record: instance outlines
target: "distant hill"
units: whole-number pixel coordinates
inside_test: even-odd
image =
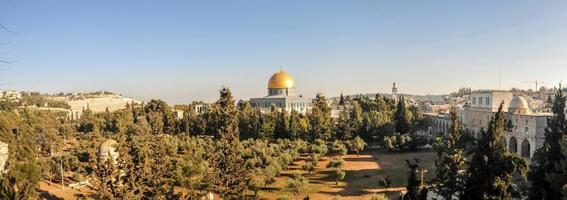
[[[73,114],[78,116],[82,115],[82,111],[87,109],[87,108],[96,113],[104,112],[108,108],[109,111],[113,111],[125,108],[127,104],[136,103],[141,103],[141,101],[131,98],[122,96],[122,95],[104,92],[99,93],[77,93],[69,94],[61,96],[54,96],[49,98],[51,99],[66,102],[70,106],[70,110]]]

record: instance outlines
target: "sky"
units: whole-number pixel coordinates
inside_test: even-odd
[[[553,87],[563,80],[567,83],[567,1],[502,0],[446,1],[317,0],[302,1],[258,0],[197,1],[59,0],[0,0],[0,22],[6,29],[0,28],[0,58],[11,63],[0,65],[0,88],[52,93],[107,90],[142,100],[157,98],[172,103],[187,103],[194,100],[215,101],[221,87],[228,86],[238,100],[266,96],[268,78],[281,67],[294,77],[298,93],[310,98],[319,92],[329,96],[364,93],[390,93],[392,82],[397,81],[400,92],[415,94],[447,94],[461,88],[484,89],[535,88],[533,81],[545,81],[544,86]]]

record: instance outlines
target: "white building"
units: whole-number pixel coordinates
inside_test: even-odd
[[[276,109],[287,112],[296,111],[300,113],[305,113],[312,109],[312,99],[302,97],[301,95],[297,95],[296,92],[295,83],[292,77],[286,72],[280,70],[280,71],[272,75],[268,83],[268,95],[264,97],[260,98],[254,98],[250,99],[250,104],[254,107],[259,108],[261,112],[269,112],[272,106],[275,106]]]

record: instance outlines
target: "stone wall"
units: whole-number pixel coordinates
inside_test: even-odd
[[[0,173],[3,173],[6,169],[7,166],[6,166],[9,154],[8,144],[1,142],[0,143]]]

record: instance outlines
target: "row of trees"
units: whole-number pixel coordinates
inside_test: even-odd
[[[322,95],[317,98],[313,112],[307,115],[289,114],[275,111],[267,114],[262,114],[245,102],[236,104],[229,90],[223,87],[218,101],[211,105],[208,111],[198,116],[188,105],[187,113],[181,121],[174,117],[172,108],[162,101],[153,100],[145,104],[132,104],[123,109],[112,112],[94,113],[87,109],[77,121],[70,120],[62,113],[38,110],[12,109],[0,111],[0,134],[2,141],[9,144],[10,150],[7,173],[1,176],[0,198],[5,199],[25,199],[37,197],[38,182],[44,180],[51,181],[60,180],[64,182],[89,180],[99,199],[192,199],[213,192],[227,199],[241,199],[245,194],[256,195],[256,191],[273,183],[276,177],[302,154],[308,165],[302,167],[309,172],[314,171],[319,160],[327,154],[344,155],[348,150],[358,154],[367,145],[359,135],[353,134],[347,137],[337,137],[334,133],[336,124],[330,116],[330,109]],[[119,157],[114,159],[99,160],[99,146],[108,139],[114,139]],[[298,176],[290,181],[290,190],[298,192],[306,177]],[[337,170],[337,182],[345,176],[341,165],[328,166]],[[336,138],[349,139],[342,142]],[[337,161],[343,160],[338,156]]]

